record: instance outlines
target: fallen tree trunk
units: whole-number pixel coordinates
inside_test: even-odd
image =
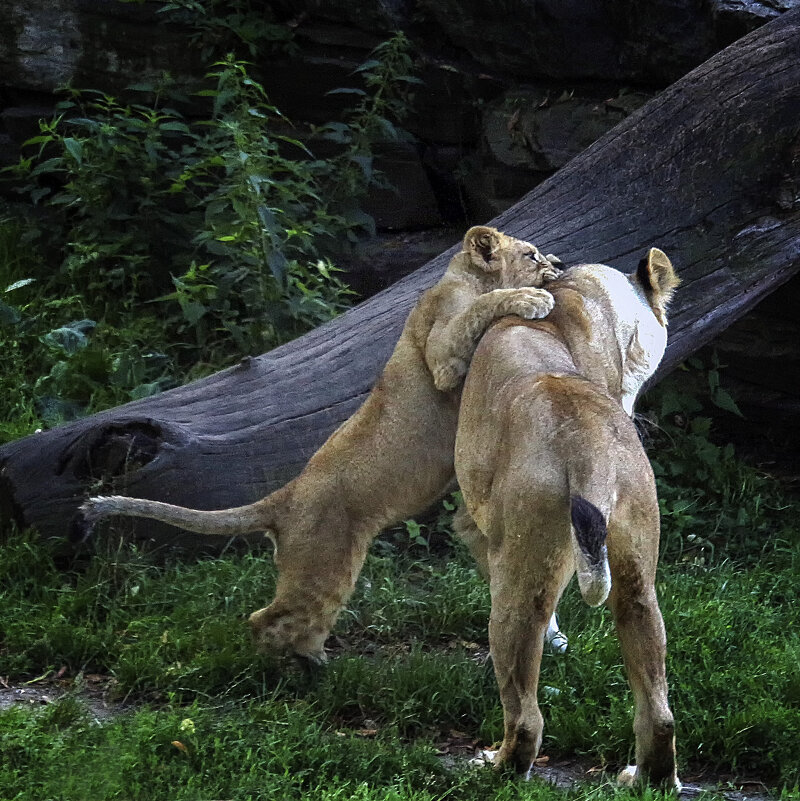
[[[657,245],[671,256],[683,281],[671,314],[670,343],[660,375],[666,372],[800,269],[800,12],[793,12],[754,32],[705,63],[639,110],[491,224],[561,256],[565,262],[600,261],[631,270],[650,245]],[[106,490],[201,508],[219,508],[252,501],[293,477],[332,430],[358,407],[391,352],[406,317],[420,293],[438,279],[456,249],[449,250],[402,281],[330,323],[281,348],[196,383],[15,442],[0,448],[0,510],[22,525],[35,526],[45,536],[62,536],[80,500],[100,483]],[[131,522],[136,534],[162,541],[176,534],[159,524]]]

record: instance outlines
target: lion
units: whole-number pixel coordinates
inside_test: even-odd
[[[251,628],[258,646],[289,652],[317,663],[325,661],[324,643],[338,615],[350,597],[371,542],[382,528],[423,511],[445,494],[454,479],[453,455],[461,384],[477,342],[492,321],[510,314],[526,320],[545,317],[553,308],[553,296],[541,286],[560,275],[559,259],[541,254],[535,246],[485,226],[475,226],[466,232],[461,251],[453,258],[440,282],[423,294],[409,316],[393,353],[364,404],[328,438],[293,481],[262,499],[245,506],[215,511],[200,511],[149,500],[115,496],[87,499],[73,525],[73,538],[86,538],[98,520],[114,515],[149,517],[202,534],[233,535],[263,530],[273,542],[278,575],[274,601],[250,616]]]
[[[679,281],[667,255],[653,247],[630,276],[600,264],[575,265],[549,287],[556,304],[546,320],[526,321],[510,317],[492,324],[475,350],[463,388],[455,451],[455,467],[465,506],[455,523],[489,579],[491,595],[490,650],[504,712],[504,739],[492,762],[509,763],[519,772],[529,772],[542,742],[543,719],[536,700],[544,634],[565,586],[576,571],[583,599],[593,607],[609,600],[635,702],[636,764],[620,773],[621,784],[647,780],[678,789],[673,716],[668,705],[665,666],[666,637],[654,587],[660,524],[654,477],[631,417],[637,393],[659,364],[666,346],[666,306]]]

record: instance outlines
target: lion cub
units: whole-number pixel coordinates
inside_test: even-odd
[[[549,620],[568,581],[576,571],[583,599],[595,606],[609,600],[635,702],[636,763],[619,776],[623,784],[645,778],[677,789],[673,717],[668,704],[665,665],[666,638],[654,586],[659,540],[659,509],[652,471],[630,416],[635,397],[662,358],[667,341],[665,307],[678,281],[667,255],[654,247],[631,276],[602,265],[576,265],[550,286],[557,304],[547,320],[529,322],[511,318],[495,323],[477,346],[463,390],[454,461],[467,512],[465,531],[470,548],[488,573],[491,591],[490,648],[504,712],[504,740],[493,762],[509,762],[520,772],[528,771],[541,746],[543,719],[536,699],[543,643]]]
[[[323,644],[337,616],[350,597],[371,541],[382,528],[418,513],[441,497],[454,477],[453,456],[459,401],[458,389],[480,337],[492,321],[509,314],[530,320],[546,316],[553,308],[553,296],[540,286],[560,274],[555,257],[542,255],[533,245],[480,225],[467,231],[461,251],[452,259],[442,279],[422,296],[411,312],[393,353],[365,403],[327,439],[297,478],[254,504],[217,511],[199,511],[148,500],[115,496],[90,498],[81,508],[82,517],[75,522],[74,535],[85,536],[99,519],[115,515],[148,517],[199,533],[226,535],[265,530],[274,543],[278,578],[274,602],[249,617],[258,644],[293,652],[314,661],[325,661]]]

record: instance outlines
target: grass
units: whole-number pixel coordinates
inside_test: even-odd
[[[443,761],[436,749],[445,741],[488,746],[502,737],[502,712],[487,650],[488,592],[464,548],[449,538],[447,510],[432,521],[387,533],[375,543],[352,600],[333,634],[330,666],[313,675],[253,651],[245,625],[247,614],[272,598],[276,574],[269,554],[252,552],[166,563],[107,537],[69,565],[57,560],[55,549],[28,533],[9,532],[0,553],[0,678],[16,683],[58,673],[65,696],[39,708],[13,707],[0,712],[0,800],[10,799],[365,799],[550,799],[629,798],[606,780],[566,790]],[[778,483],[738,461],[730,448],[713,445],[700,418],[650,442],[662,506],[662,554],[657,586],[669,639],[668,667],[681,773],[758,778],[789,799],[800,799],[800,635],[795,624],[800,600],[800,538],[795,499],[786,496]],[[572,585],[560,604],[561,625],[571,640],[566,655],[544,654],[540,697],[546,722],[543,754],[606,767],[609,775],[633,758],[632,704],[609,611],[588,609]],[[105,676],[112,696],[127,701],[122,712],[97,721],[85,699],[94,674]]]
[[[19,533],[10,537],[0,554],[0,586],[4,587],[0,674],[18,681],[66,666],[67,677],[99,672],[115,677],[117,695],[137,700],[131,709],[102,723],[94,721],[77,691],[39,710],[12,708],[0,713],[0,799],[192,798],[361,798],[365,799],[526,798],[625,794],[608,786],[571,792],[513,781],[506,774],[446,768],[434,746],[454,730],[489,745],[501,736],[502,717],[491,667],[484,661],[489,595],[462,548],[439,539],[433,553],[402,543],[398,534],[381,541],[371,555],[350,608],[336,629],[339,645],[328,668],[313,677],[253,653],[243,624],[247,613],[270,598],[275,572],[268,554],[249,554],[158,566],[124,545],[65,569],[55,563],[46,545]],[[760,562],[745,569],[732,558],[709,564],[664,562],[659,571],[659,594],[669,636],[669,671],[682,771],[703,768],[759,778],[792,789],[800,778],[795,746],[800,740],[800,638],[793,625],[800,600],[800,539],[776,541]],[[613,769],[632,758],[632,703],[608,611],[589,610],[571,587],[560,606],[562,626],[571,638],[567,655],[546,654],[542,678],[546,733],[543,752],[553,757],[578,756]]]

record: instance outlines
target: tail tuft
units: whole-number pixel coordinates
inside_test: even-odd
[[[579,586],[585,602],[591,606],[598,606],[606,600],[611,588],[611,577],[608,563],[606,542],[607,532],[606,521],[601,511],[593,504],[581,496],[572,496],[570,506],[572,525],[576,547],[575,551]]]
[[[593,504],[581,496],[571,496],[571,518],[576,537],[581,548],[591,563],[596,564],[602,560],[605,549],[605,542],[607,535],[606,521],[601,511]]]

